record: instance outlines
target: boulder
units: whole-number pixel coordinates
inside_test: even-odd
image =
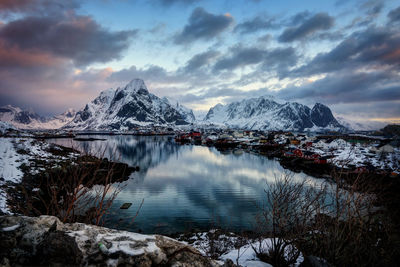
[[[30,266],[34,265],[69,266],[180,266],[222,266],[218,263],[204,256],[193,247],[161,235],[145,235],[79,223],[65,224],[55,217],[51,216],[30,217],[20,216],[0,216],[0,266]],[[230,262],[226,262],[223,266],[233,266]]]

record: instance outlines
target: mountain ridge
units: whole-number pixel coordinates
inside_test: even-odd
[[[6,122],[12,125],[17,128],[22,129],[48,129],[48,130],[60,128],[71,120],[72,120],[75,115],[75,110],[71,108],[65,111],[64,113],[50,117],[46,117],[42,116],[31,110],[27,110],[16,107],[11,105],[8,105],[0,107],[0,121]]]
[[[74,119],[63,127],[64,129],[85,130],[131,130],[139,127],[155,125],[166,126],[175,126],[188,125],[194,121],[195,119],[192,111],[179,105],[173,106],[167,98],[161,98],[149,92],[143,80],[136,78],[129,82],[126,86],[117,88],[116,90],[110,89],[101,92],[99,96],[85,106],[82,110],[78,111]]]
[[[346,128],[337,121],[328,107],[320,103],[316,103],[312,109],[305,105],[295,102],[291,102],[279,103],[269,96],[263,96],[256,98],[250,98],[234,102],[224,105],[218,104],[211,108],[201,123],[206,124],[222,125],[231,128],[237,128],[257,130],[297,130],[301,131],[309,129],[310,130],[328,129],[337,130],[343,130]]]
[[[222,127],[255,130],[278,130],[305,131],[332,130],[341,131],[347,129],[333,115],[329,107],[317,102],[312,108],[299,103],[279,101],[269,95],[256,98],[248,98],[224,105],[218,104],[210,108],[203,120],[196,120],[192,110],[187,108],[176,101],[165,97],[161,98],[149,92],[144,81],[136,78],[122,87],[106,89],[77,112],[71,109],[50,119],[42,117],[34,112],[20,109],[10,105],[0,108],[0,120],[9,122],[18,128],[27,129],[55,129],[60,128],[66,130],[91,130],[96,131],[107,130],[125,131],[150,126],[161,126],[175,128],[185,126],[193,128],[200,127]]]

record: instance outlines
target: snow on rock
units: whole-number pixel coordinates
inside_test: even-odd
[[[219,230],[214,229],[207,232],[194,233],[189,236],[185,235],[181,235],[179,239],[190,241],[190,245],[199,250],[203,255],[207,256],[214,253],[221,253],[218,259],[222,262],[229,260],[236,264],[239,263],[240,266],[245,267],[270,267],[271,265],[260,260],[257,256],[253,248],[261,248],[265,251],[272,247],[273,238],[266,238],[256,241],[244,238],[233,233],[224,233]],[[304,260],[301,253],[295,264],[297,266]],[[286,253],[290,252],[287,249]]]
[[[36,140],[29,138],[0,138],[0,211],[4,213],[10,213],[7,203],[7,195],[4,188],[7,185],[20,183],[24,174],[20,168],[22,164],[30,165],[32,159],[41,158],[39,159],[50,161],[64,161],[66,157],[54,155],[47,150],[54,145],[45,142]],[[31,173],[36,173],[39,171],[40,167],[31,166]],[[78,154],[70,153],[70,157],[78,156],[76,155]]]
[[[39,115],[31,110],[24,110],[18,107],[15,107],[11,105],[0,107],[0,121],[8,123],[19,129],[57,129],[61,127],[72,120],[76,113],[73,109],[69,109],[65,112],[59,115],[48,118]]]
[[[21,181],[23,174],[19,167],[25,160],[21,158],[20,154],[16,153],[16,148],[14,143],[14,139],[10,138],[1,138],[0,147],[0,178],[2,178],[0,181],[0,210],[5,213],[9,212],[6,202],[7,197],[3,187],[4,184],[9,182],[14,183],[18,183]]]
[[[227,105],[218,104],[210,109],[203,121],[199,123],[206,125],[213,124],[218,126],[223,125],[232,128],[237,128],[259,130],[282,130],[301,131],[306,129],[311,130],[329,129],[334,130],[344,130],[343,126],[339,124],[332,114],[329,108],[317,102],[312,109],[304,105],[294,102],[278,103],[272,98],[267,96],[263,96],[258,98],[245,99],[241,101],[231,103]]]
[[[30,217],[20,216],[2,216],[0,222],[0,229],[13,229],[8,231],[0,231],[0,239],[5,241],[0,242],[0,258],[5,257],[9,260],[11,265],[23,259],[34,265],[103,266],[199,266],[222,266],[216,262],[202,255],[195,249],[188,245],[170,238],[159,235],[145,235],[124,231],[120,231],[107,228],[79,223],[63,224],[58,218],[51,216]],[[21,239],[25,242],[16,242]]]
[[[378,169],[382,169],[400,170],[400,149],[395,147],[389,146],[390,150],[379,151],[378,144],[372,143],[368,143],[362,144],[358,143],[354,144],[341,139],[336,139],[330,142],[322,140],[314,143],[310,149],[313,152],[323,156],[330,156],[329,162],[339,167],[361,167],[370,165]]]
[[[123,88],[111,89],[104,91],[95,99],[78,112],[73,120],[65,126],[65,129],[82,130],[131,130],[141,126],[157,125],[164,126],[172,126],[187,125],[193,122],[195,118],[192,111],[178,104],[172,105],[167,98],[160,98],[149,92],[143,80],[139,79],[134,79]]]
[[[6,122],[0,121],[0,134],[5,134],[9,131],[12,130],[16,130],[16,128],[12,125],[11,124]]]

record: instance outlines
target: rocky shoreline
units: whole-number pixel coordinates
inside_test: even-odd
[[[194,248],[186,244],[161,235],[145,235],[79,223],[67,224],[62,223],[58,218],[51,216],[30,217],[20,216],[0,216],[0,262],[0,266],[102,266],[216,266],[234,266],[233,261],[218,262],[204,256]]]

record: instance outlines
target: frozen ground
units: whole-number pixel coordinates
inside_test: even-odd
[[[232,260],[236,264],[238,264],[244,267],[270,267],[270,264],[260,261],[252,247],[259,248],[260,246],[265,249],[271,247],[272,238],[266,238],[256,241],[249,240],[231,233],[219,234],[217,230],[211,230],[208,232],[195,233],[189,237],[183,235],[177,239],[188,244],[199,250],[204,256],[213,256],[210,254],[218,254],[218,260],[222,263],[228,259]],[[300,255],[295,265],[298,266],[303,260],[302,254]]]
[[[352,144],[342,139],[337,139],[329,143],[325,143],[324,141],[320,141],[314,144],[310,149],[310,150],[323,156],[333,156],[329,161],[339,167],[348,167],[351,165],[358,167],[365,166],[369,164],[379,169],[391,169],[396,171],[400,171],[400,149],[395,147],[393,152],[383,153],[374,151],[375,147],[373,144]]]
[[[10,182],[15,183],[20,183],[23,174],[19,167],[24,160],[16,151],[14,141],[16,140],[9,138],[1,138],[0,147],[0,177],[2,178],[0,182],[0,210],[6,213],[10,212],[6,204],[6,200],[7,198],[6,193],[3,187],[5,184]]]
[[[67,157],[60,156],[56,156],[47,151],[52,145],[48,144],[48,143],[35,140],[28,138],[0,138],[0,210],[4,213],[11,213],[6,203],[7,197],[5,190],[6,186],[18,183],[20,183],[24,174],[20,168],[22,164],[29,165],[33,159],[39,159],[47,161],[55,161],[55,162],[67,159]],[[32,167],[30,171],[34,174],[43,169],[40,167]],[[59,147],[53,147],[56,149]]]

